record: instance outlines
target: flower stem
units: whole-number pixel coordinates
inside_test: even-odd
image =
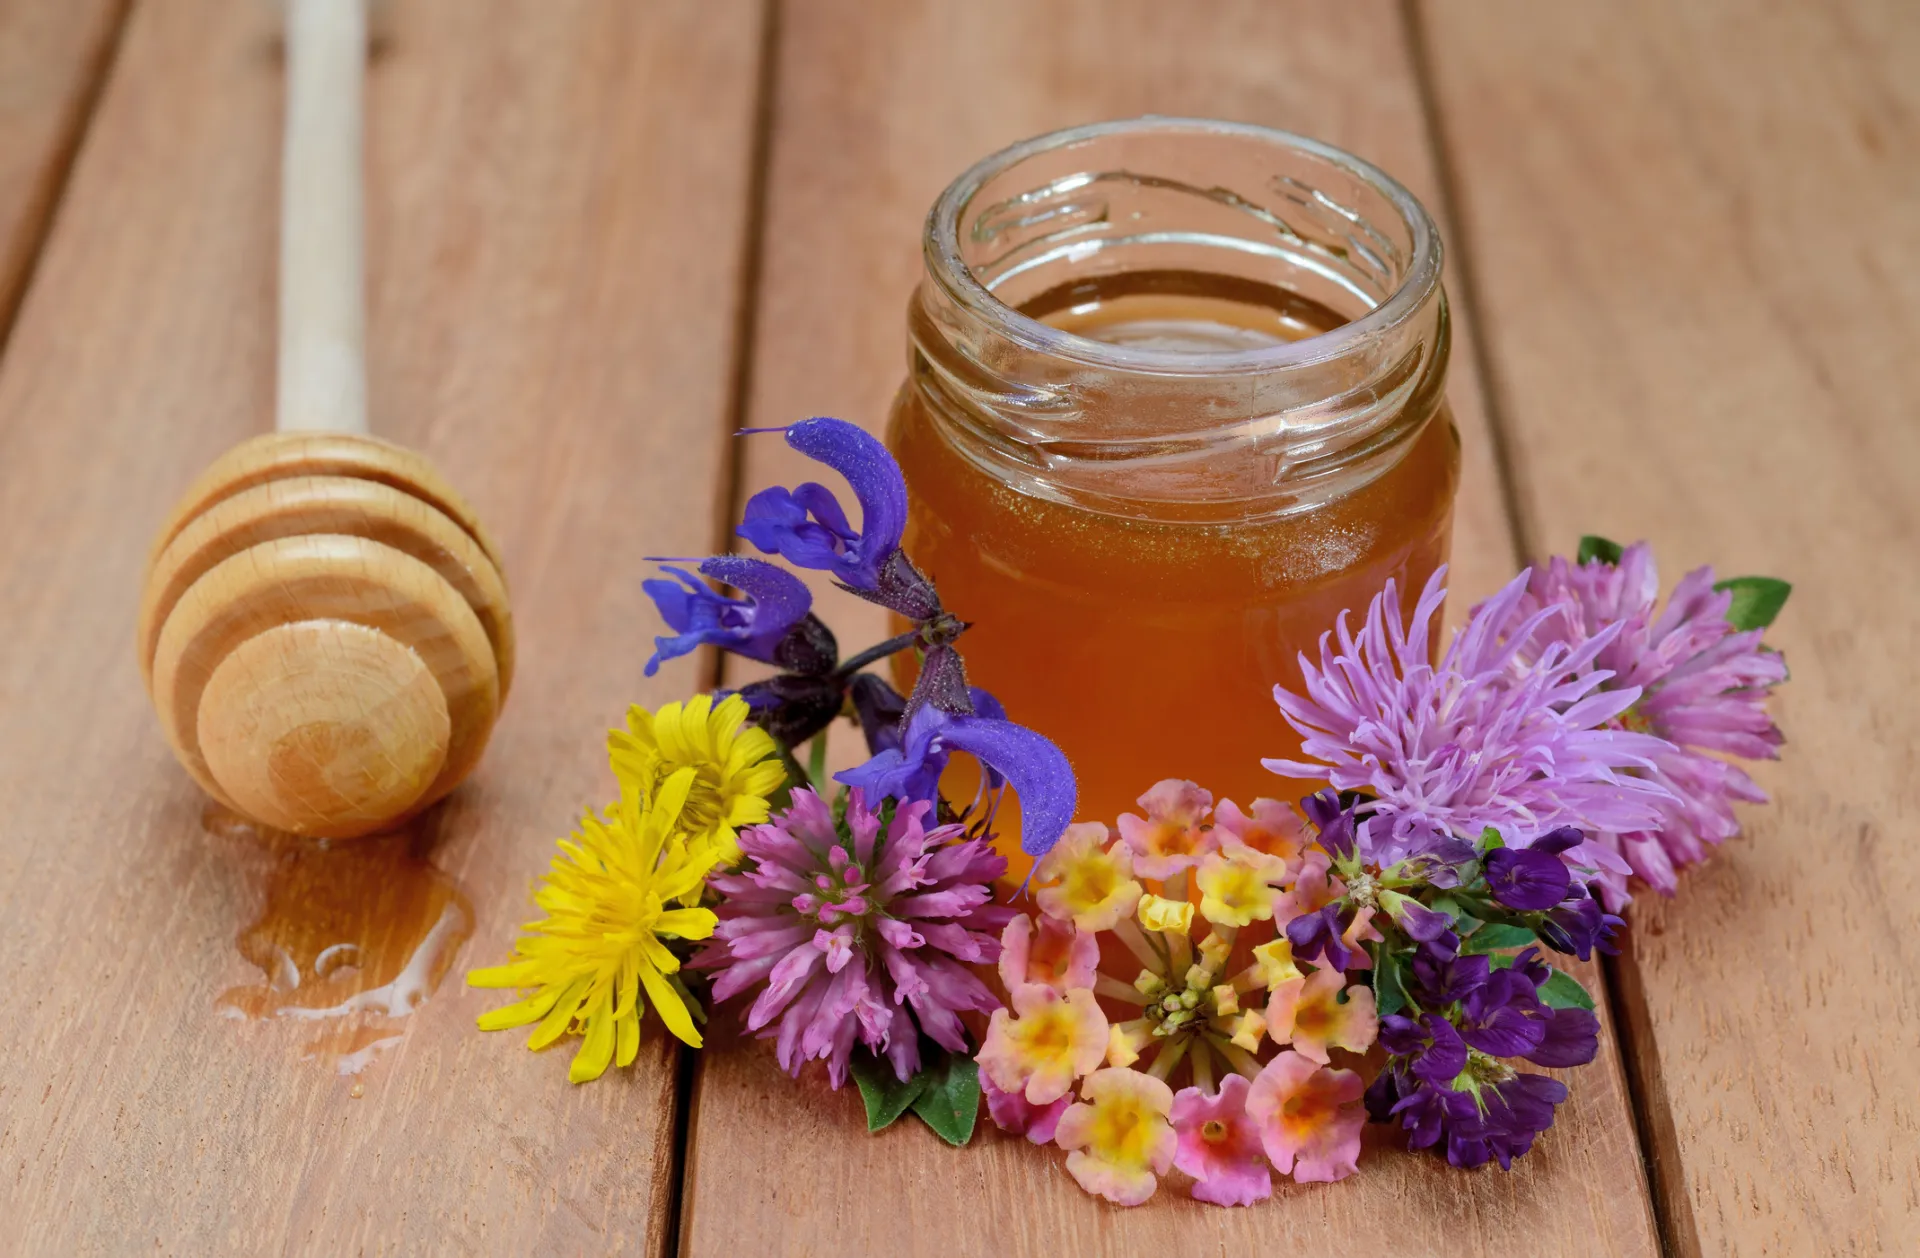
[[[1245,1050],[1223,1039],[1208,1035],[1208,1042],[1213,1049],[1218,1052],[1231,1064],[1235,1071],[1252,1081],[1258,1077],[1262,1068],[1257,1059]]]
[[[1148,998],[1134,987],[1106,974],[1096,974],[1094,988],[1095,994],[1138,1006],[1144,1006],[1150,1003]]]
[[[1156,1056],[1147,1073],[1165,1083],[1186,1054],[1190,1044],[1195,1042],[1187,1038],[1180,1038],[1170,1045],[1163,1047]]]
[[[918,630],[912,630],[870,647],[837,666],[835,676],[850,677],[870,665],[915,645],[919,639]]]
[[[811,740],[807,771],[810,784],[817,790],[825,778],[827,766],[828,739],[823,731]]]
[[[1196,1040],[1191,1044],[1190,1063],[1193,1075],[1193,1085],[1203,1093],[1211,1093],[1214,1089],[1211,1055],[1205,1040]]]
[[[1150,947],[1147,938],[1131,919],[1121,918],[1113,925],[1112,932],[1150,972],[1161,973],[1166,965],[1166,958]]]

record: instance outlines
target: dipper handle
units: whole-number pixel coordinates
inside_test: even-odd
[[[367,0],[285,0],[286,98],[282,178],[276,428],[281,431],[368,432],[364,295],[363,94],[369,22]]]

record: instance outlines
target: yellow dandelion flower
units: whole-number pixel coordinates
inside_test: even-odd
[[[605,818],[587,812],[572,839],[563,839],[535,900],[547,917],[524,928],[509,964],[472,971],[466,981],[476,987],[535,989],[530,997],[478,1017],[481,1030],[498,1030],[538,1023],[527,1044],[542,1049],[569,1031],[585,1036],[568,1073],[575,1084],[599,1077],[611,1063],[630,1065],[638,1052],[643,989],[669,1031],[692,1047],[702,1044],[687,995],[673,976],[681,965],[660,938],[705,939],[712,935],[717,918],[708,908],[668,907],[676,899],[696,894],[720,854],[712,844],[696,851],[680,838],[700,771],[686,766],[668,775],[647,798],[629,790]]]
[[[718,865],[729,866],[739,860],[738,828],[766,821],[770,812],[769,799],[787,780],[774,740],[765,730],[745,725],[750,708],[737,694],[715,704],[711,696],[701,694],[683,703],[671,702],[652,713],[637,705],[629,708],[626,730],[612,730],[607,741],[611,766],[623,790],[650,800],[672,774],[691,767],[695,780],[686,800],[680,823],[690,848],[697,853],[713,847]]]

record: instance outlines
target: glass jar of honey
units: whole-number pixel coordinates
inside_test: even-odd
[[[909,305],[910,373],[893,406],[888,437],[911,489],[907,548],[954,614],[973,625],[960,642],[972,682],[995,693],[1015,720],[1053,738],[1072,760],[1081,785],[1080,818],[1111,821],[1159,778],[1186,777],[1244,806],[1258,795],[1295,799],[1309,787],[1265,772],[1261,758],[1295,754],[1300,744],[1272,701],[1273,686],[1300,687],[1299,651],[1313,652],[1342,609],[1361,610],[1392,576],[1407,605],[1448,551],[1459,442],[1444,399],[1450,327],[1436,228],[1414,196],[1378,168],[1326,144],[1257,126],[1152,117],[1076,128],[1018,144],[972,167],[945,191],[926,220],[926,276]],[[1015,880],[1028,864],[1006,839]],[[972,798],[971,782],[952,781],[949,797]]]

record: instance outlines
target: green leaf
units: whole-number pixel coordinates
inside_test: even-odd
[[[1468,913],[1458,900],[1451,895],[1441,894],[1433,897],[1429,903],[1429,907],[1447,914],[1454,919],[1454,924],[1457,932],[1463,935],[1468,934],[1476,930],[1482,925],[1482,921]]]
[[[1622,560],[1624,548],[1609,539],[1596,535],[1585,535],[1580,539],[1576,557],[1577,563],[1583,565],[1597,560],[1616,565]]]
[[[1542,1002],[1554,1008],[1569,1008],[1576,1007],[1591,1011],[1595,1008],[1594,1000],[1577,979],[1565,972],[1556,969],[1548,981],[1540,986],[1537,993]]]
[[[1484,853],[1504,847],[1504,840],[1499,830],[1491,825],[1484,829],[1477,846],[1480,852]]]
[[[1720,581],[1713,586],[1716,591],[1730,591],[1733,597],[1726,617],[1734,629],[1742,632],[1771,625],[1786,603],[1793,587],[1787,582],[1770,577],[1744,576]]]
[[[898,1080],[890,1063],[884,1059],[865,1053],[859,1053],[851,1061],[851,1070],[863,1098],[870,1132],[882,1130],[894,1122],[923,1095],[930,1083],[931,1071],[922,1070],[904,1083]]]
[[[915,1076],[928,1080],[926,1087],[912,1103],[913,1111],[946,1143],[957,1147],[969,1143],[975,1127],[981,1092],[976,1062],[964,1056],[952,1053],[942,1063]]]
[[[1374,970],[1374,989],[1377,1015],[1384,1016],[1398,1012],[1407,1005],[1403,974],[1404,962],[1401,954],[1381,948],[1376,956]]]
[[[1487,953],[1512,948],[1520,948],[1540,943],[1534,932],[1524,927],[1502,923],[1488,923],[1473,932],[1466,940],[1462,951],[1471,954]]]

